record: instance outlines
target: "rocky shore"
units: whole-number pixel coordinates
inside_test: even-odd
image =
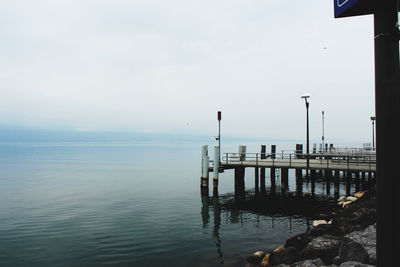
[[[338,209],[333,212],[328,218],[321,218],[325,220],[314,220],[313,229],[308,232],[299,234],[285,241],[285,244],[271,251],[258,251],[251,255],[247,258],[248,264],[245,266],[276,266],[283,267],[287,266],[294,267],[333,266],[346,267],[356,266],[362,267],[375,266],[376,260],[376,191],[375,187],[367,191],[357,193],[352,196],[342,197],[338,199]]]

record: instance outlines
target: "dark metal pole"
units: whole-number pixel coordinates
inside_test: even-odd
[[[221,151],[221,143],[220,138],[221,140],[220,134],[221,128],[221,124],[220,124],[222,117],[221,111],[218,111],[217,113],[217,117],[219,125],[218,138],[218,145],[220,153],[219,158],[219,163],[220,165],[218,166],[221,166],[221,158],[220,156],[222,152]]]
[[[375,116],[371,116],[370,119],[371,117],[372,125],[372,148],[373,152],[375,149],[375,135],[374,137],[375,133],[374,135],[375,129],[375,118],[376,120]]]
[[[322,111],[322,146],[324,149],[324,111]],[[321,150],[320,152],[322,152]]]
[[[374,1],[375,6],[374,15],[375,55],[375,96],[376,126],[377,184],[377,266],[389,266],[398,261],[398,253],[397,248],[400,237],[398,226],[400,225],[400,219],[398,215],[398,205],[400,198],[398,192],[398,162],[400,162],[400,142],[396,142],[398,135],[397,126],[394,119],[400,117],[400,81],[399,48],[398,9],[398,0],[386,0],[384,1]]]
[[[307,142],[306,146],[307,145],[306,149],[307,157],[307,171],[309,168],[309,101],[308,103],[306,99],[306,103],[307,117]]]

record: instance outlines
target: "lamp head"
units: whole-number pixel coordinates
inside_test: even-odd
[[[372,121],[375,121],[375,116],[372,116],[370,117]]]

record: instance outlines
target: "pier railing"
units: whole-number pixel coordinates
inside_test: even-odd
[[[228,166],[231,165],[242,165],[258,167],[275,167],[304,168],[307,157],[307,154],[290,151],[284,151],[274,153],[224,153],[221,160],[221,164]],[[376,153],[368,153],[356,151],[348,152],[350,151],[343,152],[339,151],[336,153],[313,153],[308,155],[310,163],[310,168],[344,169],[351,169],[357,166],[364,168],[362,169],[374,170],[376,165]]]

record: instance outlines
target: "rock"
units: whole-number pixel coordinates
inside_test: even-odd
[[[346,196],[342,196],[340,197],[339,197],[337,201],[340,202],[345,201],[346,200]]]
[[[307,233],[302,233],[288,239],[285,244],[285,247],[294,247],[298,249],[300,252],[311,240],[311,239]]]
[[[358,200],[358,198],[356,197],[348,196],[346,199],[346,201],[349,201],[354,202]]]
[[[328,224],[321,224],[316,227],[315,227],[310,231],[310,235],[313,236],[319,236],[328,234],[330,235],[332,231],[332,224],[326,223]]]
[[[327,224],[329,223],[325,220],[314,220],[313,222],[313,226],[316,227],[319,225],[323,224]]]
[[[320,258],[327,264],[331,264],[334,258],[338,253],[340,247],[343,241],[332,236],[320,236],[313,239],[306,247],[303,252],[302,258],[309,259],[313,259]]]
[[[260,265],[263,266],[268,266],[269,264],[269,262],[270,254],[266,254],[262,260]]]
[[[350,204],[354,202],[350,201],[345,201],[342,203],[342,207],[345,208],[349,208]]]
[[[310,259],[297,262],[290,265],[290,267],[315,267],[324,266],[324,262],[319,258],[311,260]]]
[[[369,258],[368,254],[362,245],[349,239],[346,239],[343,243],[339,250],[339,257],[341,262],[354,261],[365,263],[368,263]]]
[[[275,252],[271,253],[269,260],[269,263],[273,265],[282,264],[290,264],[294,262],[298,259],[300,255],[300,251],[297,248],[293,247],[289,247],[278,251],[279,252]]]
[[[375,265],[364,264],[359,262],[353,261],[350,261],[342,263],[339,267],[372,267]]]
[[[264,257],[265,257],[266,253],[267,252],[262,251],[258,251],[250,255],[247,259],[247,261],[253,264],[260,264]]]
[[[355,192],[354,197],[359,198],[363,197],[365,193],[365,191],[361,191],[356,193]]]
[[[369,226],[363,230],[359,231],[355,231],[348,234],[344,237],[346,238],[362,245],[368,255],[369,260],[368,261],[369,263],[374,264],[376,263],[376,224],[374,224]]]

